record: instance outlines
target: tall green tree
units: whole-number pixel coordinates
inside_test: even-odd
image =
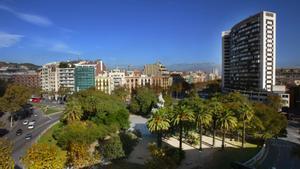
[[[148,119],[147,126],[151,133],[152,132],[153,132],[157,134],[157,146],[160,147],[161,147],[162,143],[162,132],[168,130],[170,126],[170,120],[168,119],[167,112],[166,108],[161,108],[154,112],[149,120]]]
[[[246,125],[250,122],[254,115],[254,112],[250,104],[245,103],[243,104],[242,105],[240,109],[240,119],[242,120],[243,124],[242,129],[243,127],[242,138],[242,148],[244,148],[246,133]]]
[[[64,168],[66,161],[66,153],[60,150],[56,145],[50,144],[35,144],[30,148],[29,148],[25,155],[22,159],[23,164],[29,169],[59,169]]]
[[[263,140],[271,138],[279,135],[281,131],[285,130],[287,126],[287,118],[283,115],[273,108],[265,104],[261,103],[254,103],[253,106],[254,111],[254,115],[249,124],[251,124],[249,127],[249,133],[253,135],[255,137],[263,139]]]
[[[182,144],[183,132],[184,122],[188,122],[193,121],[194,117],[193,111],[185,104],[184,105],[184,101],[175,106],[173,117],[173,120],[174,124],[179,126],[179,147],[181,151],[182,149]]]
[[[131,100],[131,104],[129,106],[130,111],[133,113],[141,115],[146,116],[150,114],[153,107],[157,103],[158,99],[156,94],[155,93],[152,89],[145,87],[141,87],[143,88],[138,88],[134,94],[133,95]]]
[[[129,92],[125,87],[119,87],[113,91],[113,95],[117,96],[118,97],[125,102],[127,97],[128,97],[130,93]]]
[[[215,144],[215,139],[217,127],[217,121],[223,109],[223,106],[221,102],[220,103],[216,97],[214,97],[209,100],[209,102],[208,106],[212,117],[212,121],[213,137],[213,141],[212,145],[214,148]]]
[[[65,112],[64,110],[63,120],[67,122],[67,123],[72,121],[79,120],[80,120],[83,115],[83,111],[81,105],[79,101],[75,99],[73,99],[67,102]]]
[[[268,105],[273,108],[277,111],[279,111],[281,109],[282,105],[282,98],[281,100],[280,96],[276,95],[268,95],[267,98],[267,103],[266,101],[267,105]]]
[[[240,127],[238,128],[242,128],[242,147],[244,148],[246,132],[246,128],[250,128],[249,123],[253,117],[254,116],[254,112],[252,106],[250,102],[246,97],[242,95],[238,92],[233,92],[228,94],[223,97],[222,101],[226,108],[233,112],[238,119],[238,121],[242,124],[239,124]]]
[[[224,149],[225,137],[226,133],[228,130],[233,128],[237,126],[237,119],[231,111],[227,109],[226,109],[223,111],[222,112],[217,120],[217,122],[219,125],[222,132],[222,149]]]
[[[2,138],[0,138],[0,168],[3,169],[13,169],[14,167],[14,161],[12,157],[12,145],[9,141]]]
[[[194,113],[196,125],[198,127],[199,133],[199,139],[200,143],[199,150],[202,151],[202,136],[203,126],[208,125],[209,125],[212,120],[212,117],[205,103],[200,99],[198,99],[195,106],[194,107]]]
[[[11,115],[10,114],[11,128],[13,124],[13,113],[21,109],[24,104],[26,104],[29,99],[31,95],[31,94],[30,90],[26,87],[21,85],[14,84],[10,84],[7,88],[3,97],[1,97],[1,99],[0,110],[4,112],[9,112]]]

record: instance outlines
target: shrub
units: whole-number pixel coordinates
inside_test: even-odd
[[[109,160],[119,159],[125,157],[125,153],[122,146],[122,143],[119,136],[115,136],[109,139],[110,140],[105,140],[101,142],[100,147],[100,152],[103,156],[105,158]]]
[[[122,132],[118,135],[120,136],[121,143],[122,141],[122,146],[126,156],[129,156],[130,154],[133,150],[136,145],[137,145],[138,141],[138,136],[133,132]]]
[[[177,148],[170,147],[156,148],[158,147],[154,144],[150,144],[149,147],[150,152],[152,159],[147,161],[145,164],[147,169],[176,169],[181,162],[184,157],[185,156],[184,151],[182,151]]]
[[[90,144],[98,139],[103,137],[107,134],[107,130],[105,126],[102,125],[98,126],[92,122],[88,121],[84,122],[79,121],[75,121],[59,129],[54,132],[54,137],[57,141],[57,143],[61,148],[66,149],[71,142],[75,143],[86,144]]]
[[[186,141],[190,144],[194,145],[198,145],[199,143],[199,138],[193,134],[188,134],[187,139],[186,137]]]

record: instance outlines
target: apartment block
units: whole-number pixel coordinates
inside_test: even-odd
[[[103,73],[98,75],[98,77],[97,75],[95,81],[96,83],[95,89],[98,90],[99,90],[107,94],[111,94],[112,92],[112,87],[111,89],[112,84],[111,82],[111,78],[109,77],[108,76],[107,72],[103,72]]]
[[[276,52],[276,13],[263,11],[242,21],[235,25],[228,31],[222,32],[222,54],[223,80],[222,85],[224,90],[236,90],[253,91],[257,92],[262,91],[266,91],[271,92],[273,85],[275,85]]]

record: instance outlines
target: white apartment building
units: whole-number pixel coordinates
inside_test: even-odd
[[[60,67],[60,66],[59,62],[53,62],[51,63],[50,63],[43,65],[41,72],[41,86],[43,91],[59,92],[58,91],[60,87],[66,87],[68,88],[73,92],[75,88],[74,83],[75,85],[74,74],[74,69],[71,64],[67,64],[69,65],[66,67]]]
[[[108,76],[111,80],[111,89],[112,91],[117,88],[119,87],[123,87],[126,83],[125,76],[125,71],[121,71],[121,70],[117,68],[112,70],[108,73]]]
[[[58,64],[57,62],[54,62],[50,63],[43,65],[41,72],[41,86],[43,91],[53,92],[57,92],[59,88],[58,79],[58,73],[57,68]]]
[[[58,88],[62,87],[69,88],[71,92],[74,92],[75,90],[75,77],[74,72],[75,68],[70,67],[68,68],[57,68],[58,78]]]

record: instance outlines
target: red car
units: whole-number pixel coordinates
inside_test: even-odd
[[[41,99],[42,98],[33,98],[32,97],[31,102],[36,103],[40,103]]]

